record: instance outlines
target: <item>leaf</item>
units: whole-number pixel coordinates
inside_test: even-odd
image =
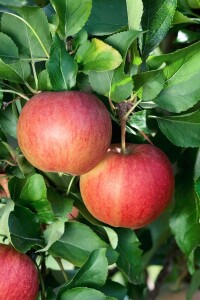
[[[171,24],[176,9],[176,5],[177,1],[175,0],[158,0],[153,2],[150,0],[143,0],[144,10],[142,21],[142,29],[147,32],[143,35],[142,42],[142,55],[144,60],[152,50],[159,44],[166,34]]]
[[[32,7],[24,6],[24,7],[16,9],[17,15],[10,13],[4,13],[1,20],[1,30],[9,36],[11,37],[18,47],[21,56],[30,58],[37,61],[42,59],[48,57],[49,49],[51,44],[51,40],[49,28],[47,18],[43,10],[36,7]]]
[[[199,147],[200,145],[200,111],[196,111],[196,112],[178,116],[160,117],[156,117],[159,127],[161,130],[173,144],[174,144],[181,147]]]
[[[67,221],[67,215],[72,211],[73,205],[73,200],[68,197],[57,193],[54,189],[50,188],[48,188],[47,191],[47,197],[49,201],[51,204],[52,209],[55,216],[55,217],[62,218],[66,218]]]
[[[129,97],[133,90],[133,83],[132,78],[124,73],[124,65],[127,52],[129,48],[141,32],[135,31],[123,31],[125,32],[118,33],[111,36],[104,41],[119,51],[123,58],[123,62],[118,68],[113,71],[105,72],[89,72],[89,78],[93,89],[100,94],[110,97],[114,101],[119,102]]]
[[[111,70],[116,68],[121,64],[122,60],[121,56],[118,51],[113,48],[104,42],[96,38],[94,38],[90,41],[92,42],[88,41],[81,45],[78,50],[75,57],[78,63],[82,65],[82,70],[85,71],[106,71]]]
[[[150,71],[137,74],[133,77],[135,90],[138,91],[138,96],[144,101],[149,101],[154,99],[160,93],[163,88],[165,84],[165,77],[162,70],[152,70],[154,71]]]
[[[69,90],[76,85],[76,78],[78,70],[78,66],[76,62],[70,54],[66,50],[64,42],[60,40],[58,36],[56,35],[50,51],[50,58],[47,64],[47,69],[52,87],[54,91],[58,91]]]
[[[132,0],[126,0],[127,9],[128,15],[128,21],[129,29],[132,30],[139,30],[143,12],[143,4],[142,0],[135,0],[134,2],[134,6]]]
[[[103,249],[98,249],[93,251],[86,262],[79,270],[68,285],[61,287],[58,294],[58,297],[62,295],[64,292],[72,288],[77,287],[99,288],[105,284],[108,273],[108,263],[105,255],[106,253],[106,249],[102,248]]]
[[[46,223],[50,222],[54,220],[54,215],[52,211],[51,205],[47,199],[47,192],[45,182],[42,176],[38,174],[34,174],[29,178],[28,179],[21,192],[20,197],[19,203],[36,211],[41,222]]]
[[[134,112],[134,114],[129,117],[128,122],[130,125],[131,126],[143,132],[148,134],[151,133],[151,130],[148,128],[146,123],[147,119],[147,111],[145,110],[141,110],[143,111]]]
[[[49,252],[51,255],[60,257],[67,260],[77,266],[82,266],[86,261],[93,250],[101,248],[106,248],[109,246],[104,242],[87,226],[78,222],[69,222],[65,224],[65,231],[63,235],[59,240],[53,244],[49,250]]]
[[[200,238],[199,234],[200,228],[199,219],[197,215],[195,198],[193,181],[184,172],[183,176],[179,176],[176,181],[175,202],[175,206],[170,219],[170,227],[173,234],[179,246],[184,253],[189,257],[200,244]]]
[[[23,61],[19,61],[15,63],[9,64],[5,64],[1,59],[0,62],[0,78],[3,79],[13,82],[18,83],[24,83],[28,78],[31,74],[31,71],[30,66],[27,62]]]
[[[53,90],[49,77],[49,75],[46,69],[42,70],[39,74],[38,79],[38,89],[41,91],[51,91]]]
[[[9,199],[6,204],[0,210],[0,234],[7,236],[10,242],[10,233],[8,223],[9,218],[10,214],[14,209],[14,203],[13,201]]]
[[[54,243],[61,238],[61,237],[64,233],[65,227],[65,223],[67,220],[67,218],[58,218],[60,219],[56,220],[51,224],[44,230],[44,237],[46,245],[45,247],[40,250],[36,251],[39,252],[44,252],[49,250],[49,249],[52,245]]]
[[[127,11],[126,4],[124,0],[93,0],[91,14],[87,23],[85,27],[88,33],[92,35],[100,36],[103,35],[107,35],[116,32],[120,29],[126,26],[128,22],[127,15]]]
[[[19,58],[18,48],[17,47],[11,38],[7,35],[1,32],[0,33],[0,42],[1,46],[0,51],[0,60],[1,58],[4,63],[11,63],[17,61]]]
[[[186,300],[190,300],[194,299],[193,297],[196,292],[198,291],[200,284],[200,270],[196,270],[192,277],[190,284],[188,290],[187,288]]]
[[[200,79],[200,42],[198,42],[190,46],[189,46],[170,54],[158,56],[148,60],[149,66],[154,68],[156,68],[164,64],[167,66],[163,69],[163,75],[164,73],[166,83],[163,89],[154,101],[161,107],[171,112],[179,113],[179,112],[187,110],[199,101],[200,86],[198,83]]]
[[[58,16],[59,20],[59,24],[57,30],[57,31],[61,37],[66,37],[75,35],[75,34],[81,30],[87,21],[89,17],[92,7],[92,0],[75,0],[77,1],[69,0],[51,0],[51,2]]]
[[[17,123],[17,119],[14,114],[12,108],[12,106],[9,106],[5,109],[7,110],[0,110],[0,127],[2,131],[6,134],[15,138],[16,138],[16,131]]]
[[[190,18],[187,16],[178,11],[176,11],[174,15],[173,24],[174,25],[186,23],[193,23],[193,24],[195,23],[195,19],[191,18]]]
[[[14,211],[11,212],[9,218],[9,229],[12,243],[17,250],[24,253],[31,249],[31,247],[32,247],[36,245],[41,245],[42,241],[40,234],[40,226],[39,221],[37,216],[27,208],[16,205],[15,206]]]
[[[117,249],[120,255],[117,261],[117,265],[119,268],[126,276],[132,283],[137,284],[141,283],[142,261],[142,252],[139,247],[140,243],[138,239],[133,230],[121,228],[118,228],[116,231],[118,235],[119,240],[118,244]]]
[[[108,280],[105,285],[101,288],[100,287],[100,291],[107,295],[111,297],[114,297],[118,300],[125,300],[125,298],[127,295],[127,288],[119,283],[114,281]]]
[[[106,297],[104,294],[94,289],[83,287],[85,288],[78,287],[80,288],[74,288],[63,293],[61,297],[60,296],[60,300],[95,300],[117,300],[114,298]]]
[[[26,0],[0,0],[0,4],[2,5],[16,7],[21,7],[25,5],[26,4]]]

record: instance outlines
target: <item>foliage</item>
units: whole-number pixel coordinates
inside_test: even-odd
[[[0,0],[1,20],[0,45],[0,175],[8,179],[9,193],[0,198],[0,236],[3,242],[10,243],[18,250],[31,256],[37,263],[42,282],[39,299],[93,299],[105,300],[146,299],[154,299],[161,289],[161,285],[167,285],[176,290],[188,285],[187,300],[191,299],[199,286],[200,206],[200,35],[200,3],[196,0],[161,0],[157,1],[143,0],[86,0],[73,1],[69,0]],[[79,178],[66,174],[45,173],[34,168],[23,156],[17,144],[16,132],[17,120],[22,108],[31,96],[41,91],[61,91],[74,89],[95,93],[107,106],[113,122],[113,142],[120,143],[120,120],[116,111],[120,104],[132,102],[134,107],[127,121],[127,142],[143,143],[150,140],[167,154],[173,164],[176,181],[175,193],[172,203],[160,218],[145,228],[134,230],[108,227],[93,218],[84,206],[79,192]],[[79,216],[74,220],[68,218],[73,206],[79,208]],[[158,271],[150,271],[157,266],[162,266]]]

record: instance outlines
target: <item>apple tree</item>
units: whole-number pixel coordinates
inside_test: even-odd
[[[163,293],[184,291],[186,299],[190,300],[197,291],[200,285],[200,126],[200,3],[196,0],[73,0],[0,0],[0,266],[0,300],[6,292],[7,299],[14,299],[16,285],[9,284],[12,268],[8,269],[2,249],[7,249],[4,244],[9,244],[14,252],[29,258],[37,269],[39,284],[37,299],[58,300],[122,300],[163,299]],[[70,153],[73,164],[78,165],[81,159],[92,161],[93,154],[99,158],[99,164],[106,154],[108,143],[117,144],[126,157],[127,144],[148,144],[162,152],[173,171],[173,177],[166,183],[162,167],[157,165],[149,151],[147,161],[151,161],[152,175],[146,181],[146,163],[131,169],[128,162],[125,167],[130,173],[118,183],[119,169],[113,170],[112,164],[112,180],[116,180],[115,189],[110,183],[109,171],[100,189],[98,181],[93,188],[92,181],[96,171],[92,172],[85,191],[94,205],[100,203],[105,188],[110,190],[107,195],[115,196],[120,185],[125,187],[119,198],[123,212],[115,205],[108,206],[108,221],[104,223],[84,203],[80,187],[80,178],[88,175],[63,172],[64,168],[51,170],[40,167],[32,158],[31,148],[39,160],[40,150],[46,141],[46,146],[42,158],[42,163],[48,162],[52,165],[57,161],[64,165],[63,152]],[[158,215],[138,228],[131,226],[118,226],[112,219],[112,210],[124,218],[122,224],[126,224],[126,215],[139,209],[141,218],[150,211],[155,211],[167,194],[168,199]],[[46,96],[46,106],[36,107],[28,117],[25,125],[21,122],[19,135],[19,118],[30,99],[44,95],[51,95],[51,107]],[[58,108],[60,95],[78,94],[88,95],[90,114],[84,113],[85,109],[73,104],[73,99],[67,96],[68,105]],[[102,131],[106,121],[99,123],[97,111],[92,107],[97,96],[112,125],[112,138],[110,125]],[[126,191],[137,199],[137,195],[152,195],[157,204],[150,201],[143,203],[143,196],[137,201],[137,207],[128,207],[126,200]],[[56,153],[57,142],[53,143],[46,132],[51,132],[62,143],[69,134],[73,138]],[[26,134],[26,126],[31,128],[31,132],[26,138],[26,151],[31,152],[27,157],[21,142]],[[141,180],[134,191],[133,173],[137,170]],[[66,121],[69,129],[60,132],[58,125]],[[91,118],[92,122],[88,132],[84,133],[83,128]],[[91,138],[94,146],[84,157]],[[149,183],[155,181],[158,188],[150,190]],[[105,213],[106,204],[98,210],[99,215]],[[15,283],[20,280],[15,268]],[[106,149],[102,147],[106,135]],[[101,145],[104,153],[99,155]],[[6,283],[6,289],[2,282],[2,277]],[[36,120],[43,120],[36,126]]]

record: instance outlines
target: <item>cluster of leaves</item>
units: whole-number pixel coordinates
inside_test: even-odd
[[[43,279],[41,299],[73,299],[122,300],[126,297],[135,299],[145,297],[147,282],[146,272],[149,266],[155,264],[163,265],[168,251],[175,241],[183,254],[181,262],[174,259],[174,273],[182,276],[180,266],[187,261],[187,267],[193,278],[188,294],[189,300],[197,288],[196,280],[199,266],[198,251],[200,243],[199,229],[200,205],[200,113],[199,105],[200,95],[200,80],[199,1],[175,0],[160,0],[156,1],[144,0],[92,0],[0,0],[1,21],[0,30],[0,173],[9,178],[10,198],[2,199],[0,203],[0,235],[12,243],[17,250],[28,253],[36,258]],[[111,108],[128,99],[135,100],[135,111],[130,116],[127,123],[127,140],[131,142],[144,142],[144,136],[149,136],[153,143],[165,151],[174,165],[176,176],[176,189],[173,203],[161,218],[147,228],[136,231],[105,226],[93,218],[83,205],[79,192],[78,179],[67,175],[41,173],[28,163],[17,146],[16,131],[17,120],[23,106],[30,97],[39,91],[62,91],[71,89],[94,92],[107,104],[114,124],[113,141],[120,141],[118,117]],[[69,221],[68,216],[74,204],[79,209],[80,214],[76,222]],[[59,273],[48,261],[52,256],[63,271]]]

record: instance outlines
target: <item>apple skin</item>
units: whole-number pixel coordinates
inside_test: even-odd
[[[75,206],[71,209],[73,210],[67,215],[68,219],[68,220],[73,221],[75,221],[79,214],[79,211]]]
[[[39,287],[39,282],[37,270],[34,264],[30,258],[26,255],[17,251],[13,247],[4,244],[0,244],[0,300],[15,300],[13,299],[20,300],[36,300],[37,298]]]
[[[126,150],[127,154],[122,155],[120,145],[112,145],[104,158],[94,169],[80,177],[80,189],[82,197],[86,207],[92,215],[101,221],[112,226],[117,227],[133,228],[134,229],[143,227],[155,220],[164,210],[167,206],[172,198],[174,187],[174,177],[172,167],[168,158],[159,148],[149,144],[127,144]]]
[[[112,134],[112,128],[110,116],[108,111],[104,104],[94,95],[87,93],[75,91],[68,91],[64,92],[42,92],[32,97],[23,108],[18,121],[17,131],[18,143],[24,155],[31,164],[42,171],[49,172],[61,172],[75,175],[79,175],[87,172],[96,166],[101,160],[109,148]]]

